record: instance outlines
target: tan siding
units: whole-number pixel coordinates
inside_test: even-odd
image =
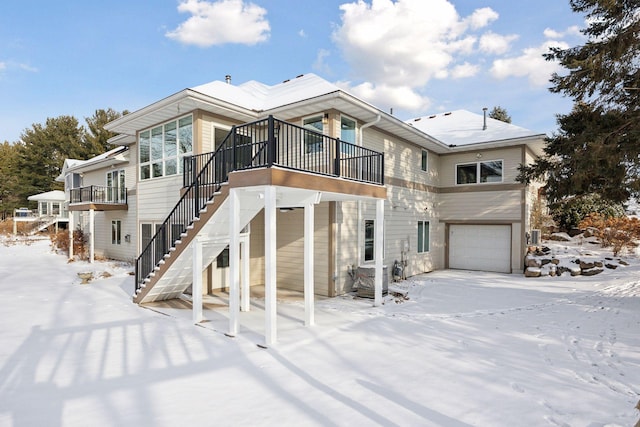
[[[439,195],[438,209],[440,213],[440,220],[508,220],[521,221],[521,212],[522,194],[521,190],[512,190],[510,191],[491,191],[460,193],[447,193]]]

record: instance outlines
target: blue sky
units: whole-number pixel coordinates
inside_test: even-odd
[[[576,29],[584,27],[584,17],[572,13],[567,0],[518,1],[506,0],[121,0],[94,2],[75,0],[30,0],[28,9],[20,0],[4,0],[0,9],[0,141],[18,141],[22,132],[36,123],[45,123],[47,118],[73,114],[82,124],[99,108],[134,111],[181,90],[231,75],[234,85],[253,79],[272,85],[300,74],[313,72],[388,112],[390,108],[402,119],[461,108],[480,113],[483,107],[503,106],[512,117],[513,123],[533,130],[550,133],[556,129],[555,114],[569,112],[571,101],[548,91],[548,76],[558,65],[540,59],[549,46],[569,47],[585,42]]]

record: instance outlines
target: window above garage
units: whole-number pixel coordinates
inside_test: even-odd
[[[458,164],[456,166],[456,184],[463,185],[467,184],[490,183],[501,183],[503,180],[503,160],[489,160],[491,161],[486,161]]]

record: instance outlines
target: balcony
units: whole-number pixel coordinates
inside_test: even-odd
[[[92,185],[71,189],[70,192],[69,211],[81,211],[94,210],[98,211],[119,210],[128,210],[127,197],[127,189],[122,187],[113,187]]]
[[[277,167],[363,183],[378,185],[384,185],[384,154],[376,151],[328,136],[311,129],[302,127],[270,117],[266,119],[234,127],[215,152],[185,157],[183,167],[183,184],[185,188],[197,181],[198,185],[219,184],[226,181],[230,171]],[[200,173],[207,168],[207,173]]]

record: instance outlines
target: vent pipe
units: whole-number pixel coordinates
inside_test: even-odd
[[[487,128],[487,107],[485,107],[481,110],[483,110],[483,130],[486,130]]]
[[[225,77],[225,80],[227,84],[231,84],[231,75],[227,74]]]

